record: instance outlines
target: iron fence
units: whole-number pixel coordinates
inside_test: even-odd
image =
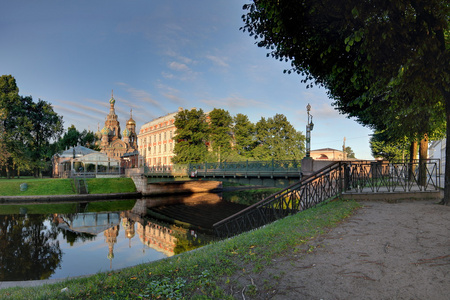
[[[257,228],[287,216],[309,208],[333,198],[341,195],[343,191],[357,193],[368,192],[401,192],[436,190],[440,179],[438,170],[439,160],[427,160],[408,163],[393,163],[377,161],[353,162],[349,161],[337,162],[330,165],[279,192],[274,194],[247,208],[215,224],[214,227],[217,237],[227,237]]]

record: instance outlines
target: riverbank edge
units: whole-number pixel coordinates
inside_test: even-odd
[[[130,192],[128,193],[119,193],[97,194],[84,194],[62,195],[44,195],[22,196],[0,196],[0,204],[31,203],[35,203],[50,202],[55,203],[59,202],[84,201],[103,200],[124,199],[141,198],[143,193],[137,192]]]

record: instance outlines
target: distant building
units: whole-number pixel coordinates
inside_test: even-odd
[[[147,166],[153,166],[172,165],[172,158],[174,155],[174,147],[175,143],[174,139],[176,127],[174,126],[175,116],[184,109],[180,107],[178,111],[166,115],[155,119],[143,125],[140,130],[138,135],[139,145],[139,154],[142,156],[143,160]]]
[[[310,153],[311,158],[315,160],[334,160],[332,161],[344,160],[346,159],[343,151],[330,148],[322,148],[324,149],[311,150]]]
[[[130,153],[138,155],[136,124],[132,117],[132,113],[130,110],[130,119],[127,121],[125,130],[121,131],[120,124],[118,117],[115,112],[115,100],[112,94],[110,101],[110,111],[106,118],[104,126],[102,130],[96,133],[97,137],[101,140],[97,143],[101,149],[101,152],[106,154],[107,156],[118,160],[122,158],[126,153],[128,158]]]
[[[56,154],[52,158],[52,163],[53,167],[52,174],[53,177],[67,178],[81,174],[86,174],[94,176],[109,174],[120,174],[121,170],[120,160],[109,157],[105,154],[82,146],[75,146]]]
[[[440,165],[439,170],[440,174],[444,174],[445,172],[446,156],[446,140],[444,137],[444,139],[436,141],[432,141],[429,145],[428,151],[428,155],[429,159],[440,159]]]

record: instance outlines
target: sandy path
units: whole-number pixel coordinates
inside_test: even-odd
[[[365,206],[345,222],[312,242],[312,246],[318,246],[312,253],[282,258],[263,273],[270,274],[283,273],[279,285],[269,293],[256,298],[285,299],[450,299],[450,207],[438,205],[431,202],[416,201],[393,204],[382,202],[361,202]]]

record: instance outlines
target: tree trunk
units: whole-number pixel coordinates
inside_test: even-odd
[[[441,202],[442,204],[446,205],[450,205],[450,160],[447,158],[450,158],[450,92],[445,91],[443,92],[444,96],[446,109],[446,120],[447,124],[446,135],[446,142],[445,161],[445,165],[444,186],[444,197]]]
[[[427,169],[428,149],[428,136],[426,133],[421,140],[420,142],[419,151],[419,179],[418,181],[420,186],[425,186],[427,182]]]
[[[417,153],[418,148],[417,141],[412,141],[410,147],[410,154],[409,161],[410,165],[408,177],[409,181],[413,181],[414,179],[415,165],[415,161]]]

